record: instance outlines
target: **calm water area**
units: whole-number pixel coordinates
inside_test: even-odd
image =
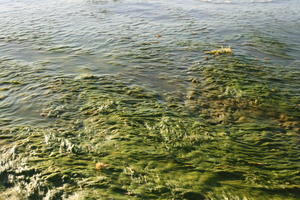
[[[242,199],[300,199],[300,0],[38,0],[0,0],[0,199],[186,199]],[[232,54],[213,55],[208,52],[223,47],[231,47]]]

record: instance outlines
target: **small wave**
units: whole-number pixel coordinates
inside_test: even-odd
[[[199,1],[205,2],[218,4],[222,3],[220,4],[227,3],[240,3],[238,4],[243,3],[267,3],[274,2],[274,0],[201,0]]]

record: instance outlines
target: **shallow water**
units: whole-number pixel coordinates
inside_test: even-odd
[[[68,0],[42,1],[0,0],[0,127],[1,146],[0,191],[4,197],[22,199],[110,199],[298,199],[300,188],[299,134],[300,130],[300,3],[296,0],[190,0],[184,1],[142,0]],[[232,47],[233,54],[219,55],[210,55],[205,52],[222,47]],[[104,163],[104,170],[95,169],[96,162]]]
[[[142,85],[163,91],[184,90],[185,86],[186,70],[205,56],[203,51],[222,46],[231,46],[236,54],[258,59],[265,59],[271,63],[285,65],[286,67],[298,65],[300,44],[299,30],[300,24],[299,3],[295,1],[254,1],[250,0],[238,1],[180,1],[84,1],[80,0],[58,1],[2,1],[0,6],[1,30],[0,37],[1,59],[11,59],[20,63],[29,65],[33,68],[40,67],[48,74],[56,75],[61,74],[75,75],[84,73],[101,74],[118,74],[127,79],[132,79],[133,84]],[[17,94],[11,97],[15,103],[8,112],[1,114],[5,116],[22,112],[19,108]],[[29,107],[26,113],[32,111],[31,116],[37,116],[35,107]],[[180,79],[176,85],[171,82],[175,79]],[[35,119],[26,120],[21,123],[29,123]],[[35,100],[40,101],[39,94]],[[22,116],[17,120],[22,121]]]

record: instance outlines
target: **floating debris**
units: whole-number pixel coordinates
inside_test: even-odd
[[[93,79],[98,77],[94,75],[89,73],[83,73],[85,74],[81,74],[75,77],[75,80],[88,79]]]
[[[223,47],[223,46],[219,49],[213,50],[205,52],[205,53],[215,55],[228,54],[232,54],[232,51],[231,47]]]
[[[97,170],[101,170],[107,167],[109,165],[99,162],[98,161],[95,165],[95,169]]]

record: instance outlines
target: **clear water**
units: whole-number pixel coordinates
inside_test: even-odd
[[[292,145],[290,154],[299,155],[299,148],[294,147],[299,141],[299,123],[300,117],[298,112],[300,91],[299,75],[300,71],[300,1],[295,0],[164,0],[0,0],[0,129],[7,130],[22,126],[49,129],[56,126],[56,119],[44,117],[44,112],[50,104],[67,94],[57,86],[57,93],[53,94],[53,84],[62,77],[78,80],[86,76],[112,77],[109,79],[119,81],[130,87],[139,86],[156,94],[158,103],[170,102],[180,105],[187,105],[188,96],[196,91],[206,92],[205,87],[201,89],[190,84],[190,80],[197,78],[204,82],[217,78],[212,84],[223,87],[218,81],[226,80],[224,85],[241,87],[248,95],[247,83],[267,84],[274,91],[281,91],[280,95],[268,102],[266,98],[259,95],[258,100],[269,105],[262,112],[285,113],[294,124],[284,126],[282,131],[294,135],[291,143],[283,143],[283,148]],[[231,68],[224,67],[213,61],[216,57],[207,55],[205,52],[222,47],[232,47],[234,57],[245,63],[250,62],[254,67],[241,73],[240,79],[235,77],[235,71],[230,72]],[[299,160],[292,160],[285,161],[291,164],[294,176],[299,176]],[[267,123],[261,114],[248,114],[257,122]],[[299,184],[283,194],[287,196],[299,192]],[[216,113],[219,107],[211,103],[208,110]],[[210,67],[215,65],[222,73],[213,72]],[[234,127],[224,125],[223,129],[237,131]],[[186,171],[179,167],[175,174],[184,174]],[[195,67],[205,71],[198,77]],[[256,85],[258,94],[266,91],[261,87]],[[151,195],[136,197],[138,199],[151,199]],[[192,116],[200,114],[197,109],[188,114]],[[210,194],[206,198],[216,199],[221,198]],[[209,95],[199,97],[214,101]],[[242,152],[244,147],[240,144],[237,148]],[[77,120],[75,113],[69,120]],[[269,113],[265,118],[274,120]],[[252,165],[260,165],[259,162],[252,161]],[[248,145],[244,150],[253,151]],[[72,90],[72,84],[64,88]],[[207,159],[210,159],[209,146]],[[291,175],[289,179],[298,180]],[[167,199],[177,199],[172,197],[163,197]],[[284,199],[280,195],[275,198]],[[288,103],[292,107],[285,107]],[[213,128],[216,124],[210,124]],[[212,186],[211,181],[207,185]]]
[[[245,55],[252,58],[265,59],[275,63],[279,63],[287,67],[295,65],[299,59],[300,39],[299,35],[300,29],[300,11],[299,0],[277,0],[269,1],[241,0],[225,1],[221,0],[199,1],[194,0],[182,1],[136,1],[132,0],[112,1],[89,0],[39,1],[32,0],[24,1],[7,1],[1,0],[0,11],[0,47],[1,59],[9,59],[29,65],[33,68],[41,67],[48,74],[79,74],[83,73],[104,74],[119,74],[129,79],[133,79],[133,84],[144,85],[164,91],[181,90],[184,84],[171,84],[159,77],[184,79],[186,69],[204,57],[204,50],[208,50],[222,46],[231,46],[236,54]],[[26,119],[21,123],[28,123],[36,117],[34,105],[23,107],[17,93],[0,103],[6,105],[10,102],[14,102],[7,111],[1,112],[1,116],[18,115],[18,120],[22,121],[22,113],[26,113]],[[271,40],[276,43],[264,47],[263,40]],[[40,101],[42,97],[38,95],[33,100]],[[29,120],[28,115],[32,116]],[[35,91],[26,91],[30,93]]]
[[[7,1],[1,0],[0,11],[1,22],[0,27],[0,53],[2,59],[9,59],[29,65],[33,68],[42,66],[46,74],[78,74],[82,73],[105,74],[120,74],[126,78],[133,79],[133,84],[146,85],[163,91],[180,90],[184,85],[175,85],[159,78],[162,77],[184,79],[185,70],[202,58],[205,50],[209,50],[213,47],[231,46],[236,54],[245,55],[252,58],[265,59],[275,63],[279,63],[288,67],[296,64],[300,57],[300,36],[300,11],[299,0],[275,0],[271,1],[257,0],[241,0],[225,1],[221,0],[199,1],[192,0],[184,1],[136,1],[132,0],[112,1],[83,0],[53,1],[36,1],[32,0],[24,1]],[[9,104],[5,101],[14,102],[6,112],[1,112],[1,116],[24,113],[33,117],[29,120],[27,116],[23,123],[28,123],[36,117],[34,105],[23,107],[17,93],[0,104]],[[271,40],[276,43],[265,46],[264,40]],[[37,95],[34,99],[39,102],[41,97]],[[21,121],[22,116],[18,116]]]

